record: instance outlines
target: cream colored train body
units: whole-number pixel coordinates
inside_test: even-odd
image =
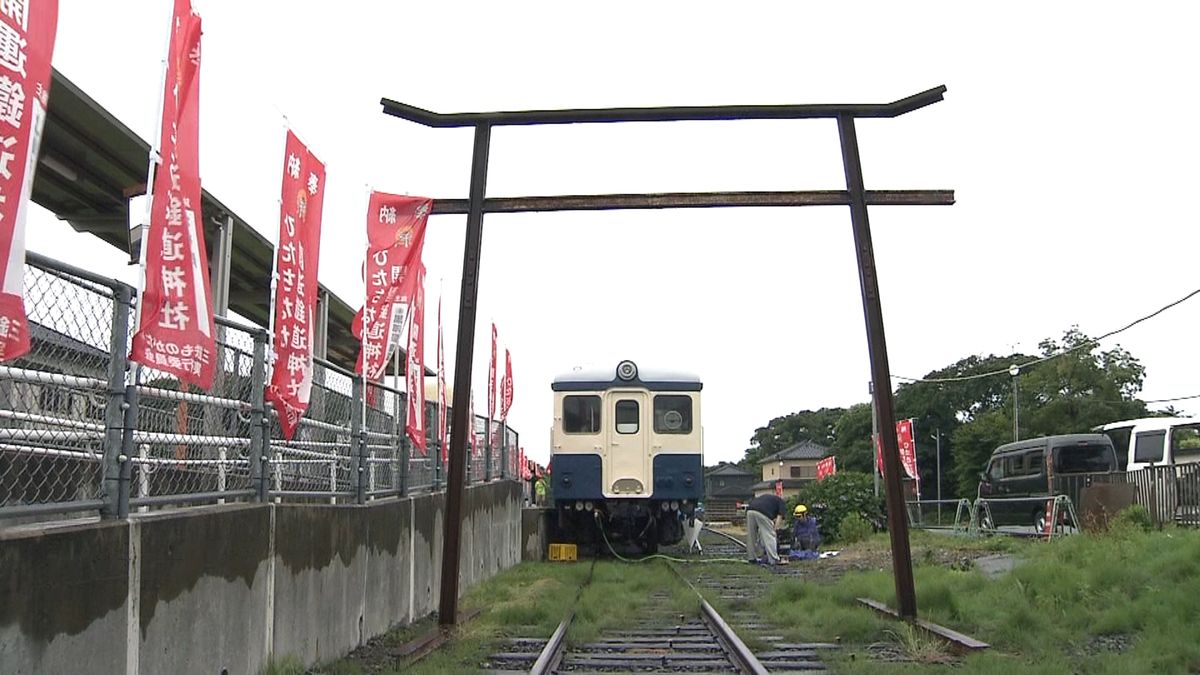
[[[689,373],[641,369],[631,361],[623,361],[613,370],[578,370],[553,379],[554,405],[551,435],[551,496],[561,530],[581,542],[609,540],[633,542],[649,552],[661,544],[677,544],[703,495],[703,430],[701,424],[701,378]]]

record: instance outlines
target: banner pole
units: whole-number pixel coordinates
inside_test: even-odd
[[[369,306],[370,294],[370,286],[367,273],[368,261],[371,255],[369,233],[364,229],[367,239],[364,248],[363,271],[362,275],[364,284],[362,317],[360,333],[360,344],[362,393],[360,404],[361,428],[366,430],[366,411],[368,372],[368,364],[365,349],[368,328],[366,318],[366,310]],[[365,187],[367,206],[367,218],[364,222],[364,226],[371,221],[370,205],[371,187],[368,182]],[[383,369],[386,373],[386,352],[387,346],[386,341],[383,346],[384,354],[384,364]]]
[[[266,380],[268,384],[273,381],[273,372],[277,357],[275,334],[275,323],[278,282],[278,263],[282,241],[281,230],[283,217],[284,204],[282,194],[277,202],[279,206],[280,221],[276,229],[277,237],[272,258],[272,267],[269,286],[270,303],[268,313],[268,343],[266,363],[267,363]],[[290,129],[286,115],[282,115],[284,133],[284,166],[280,176],[281,186],[285,179],[287,168],[287,133]]]
[[[160,158],[163,123],[163,114],[165,109],[166,85],[170,44],[174,29],[174,11],[173,6],[168,12],[168,30],[163,44],[158,92],[159,96],[155,124],[155,134],[151,137],[148,161],[143,222],[137,225],[139,250],[137,262],[139,266],[139,292],[144,291],[145,283],[148,232],[153,206],[153,186]],[[141,323],[142,299],[139,294],[135,307],[134,330],[140,329]],[[140,368],[140,364],[135,362],[135,368]],[[131,234],[135,228],[130,228]],[[134,253],[130,251],[131,258]]]

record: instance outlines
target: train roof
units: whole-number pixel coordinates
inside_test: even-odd
[[[582,369],[560,375],[554,378],[551,385],[552,391],[591,391],[622,387],[636,387],[662,391],[701,391],[702,382],[698,375],[690,372],[671,370],[639,367],[636,376],[626,381],[618,377],[616,368],[600,369]]]

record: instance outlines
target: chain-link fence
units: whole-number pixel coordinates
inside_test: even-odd
[[[263,398],[270,375],[267,331],[217,317],[217,365],[213,387],[206,391],[183,384],[172,375],[128,362],[135,290],[127,285],[29,252],[23,276],[32,350],[21,358],[0,364],[0,520],[92,510],[114,517],[171,505],[251,500],[352,502],[443,489],[446,472],[436,434],[436,402],[425,405],[426,451],[415,450],[405,434],[407,398],[402,391],[363,379],[329,362],[316,359],[308,409],[291,439],[283,439],[274,407]],[[517,435],[510,428],[487,449],[486,418],[474,418],[480,450],[472,455],[466,478],[470,484],[514,475],[504,462],[515,453]]]
[[[213,388],[207,392],[183,383],[174,376],[146,367],[135,367],[137,429],[132,435],[133,451],[130,455],[129,503],[143,511],[153,504],[180,502],[180,496],[190,500],[248,498],[257,494],[251,473],[250,448],[252,436],[251,396],[256,384],[262,382],[262,362],[255,359],[255,336],[265,339],[260,330],[246,328],[218,317],[217,354]]]
[[[33,254],[24,271],[25,302],[31,346],[29,354],[0,365],[0,508],[14,515],[48,510],[95,509],[103,504],[104,449],[108,426],[109,384],[113,375],[124,376],[123,353],[115,364],[109,353],[113,346],[113,326],[128,321],[128,288],[97,277],[65,268]],[[125,335],[119,335],[119,344],[125,345]],[[119,294],[126,302],[116,301]]]

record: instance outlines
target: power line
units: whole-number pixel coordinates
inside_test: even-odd
[[[1195,395],[1185,396],[1152,400],[1143,401],[1143,403],[1150,404],[1167,403],[1171,402],[1195,399],[1200,399],[1200,393]]]
[[[1086,347],[1092,347],[1096,345],[1102,340],[1125,331],[1164,312],[1186,301],[1200,293],[1200,289],[1196,289],[1183,297],[1158,309],[1150,314],[1139,318],[1117,329],[1088,340],[1066,350],[1047,356],[1032,360],[1023,364],[1017,364],[1019,368],[1024,368],[1057,358]],[[940,383],[968,381],[1009,373],[1009,368],[966,376],[943,378],[916,378],[894,375],[893,379],[903,380],[913,382]]]

